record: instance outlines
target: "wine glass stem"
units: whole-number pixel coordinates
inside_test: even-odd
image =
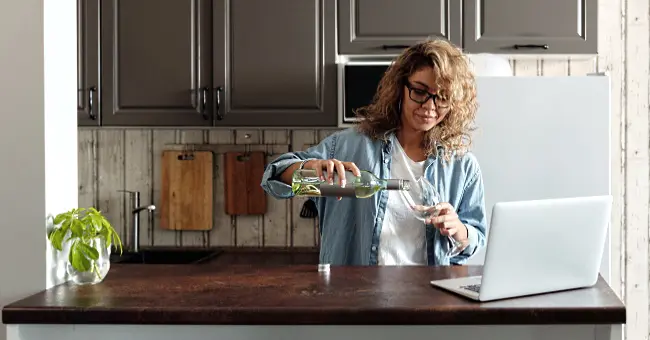
[[[460,253],[462,247],[462,243],[461,243],[453,238],[452,236],[448,236],[449,239],[452,245],[450,249],[449,250],[449,254],[456,254]]]

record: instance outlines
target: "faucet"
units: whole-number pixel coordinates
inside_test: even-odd
[[[131,225],[127,229],[127,242],[126,247],[127,251],[135,252],[139,252],[140,242],[140,212],[146,210],[151,214],[156,208],[154,205],[148,205],[140,206],[140,191],[118,190],[121,192],[128,193],[130,196],[130,213],[132,217],[131,221]]]

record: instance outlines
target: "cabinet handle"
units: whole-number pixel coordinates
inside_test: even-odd
[[[90,119],[94,120],[97,118],[96,117],[93,110],[94,105],[93,104],[93,94],[96,90],[96,88],[97,87],[93,86],[89,88],[88,107],[88,112]]]
[[[215,106],[214,104],[217,121],[218,120],[223,120],[225,115],[221,114],[221,110],[220,112],[221,103],[220,99],[221,95],[222,90],[223,92],[223,87],[217,87],[212,89],[215,91],[214,99],[215,97]]]
[[[207,105],[207,94],[208,88],[206,87],[202,87],[200,97],[201,95],[201,107],[200,111],[204,119],[208,121],[209,117],[206,111]]]
[[[405,49],[411,47],[408,45],[382,45],[382,49],[386,50],[391,49]]]
[[[529,49],[543,49],[547,50],[549,49],[549,45],[547,44],[538,44],[540,45],[534,44],[526,44],[522,45],[516,44],[512,47],[514,47],[514,49],[528,48]]]

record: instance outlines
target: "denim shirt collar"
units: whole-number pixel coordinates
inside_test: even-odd
[[[391,156],[393,145],[397,140],[397,128],[392,128],[384,133],[382,140],[383,149],[383,155],[385,159]],[[442,150],[442,146],[438,143],[436,143],[436,153],[428,156],[424,164],[425,172],[426,174],[427,169],[438,159],[439,155]]]

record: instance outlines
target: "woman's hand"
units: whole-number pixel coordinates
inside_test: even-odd
[[[360,171],[356,165],[352,162],[343,162],[336,159],[330,159],[326,160],[310,160],[305,163],[303,167],[305,169],[311,169],[316,170],[317,174],[321,180],[327,180],[331,184],[333,184],[335,170],[338,175],[339,179],[339,185],[345,186],[346,180],[345,171],[348,170],[352,172],[356,176],[360,176]],[[323,173],[324,168],[327,172],[327,177],[326,179]]]
[[[360,172],[357,166],[352,162],[343,162],[336,159],[330,159],[326,160],[308,160],[303,166],[304,169],[312,169],[316,171],[319,178],[324,181],[327,180],[329,184],[333,184],[335,170],[338,175],[339,180],[338,184],[343,188],[346,184],[346,178],[345,171],[348,170],[352,172],[356,176],[360,176]],[[327,173],[327,179],[323,173],[323,169],[325,169]],[[337,197],[337,200],[341,200],[343,197]]]
[[[467,238],[467,230],[463,223],[459,219],[454,207],[450,203],[443,202],[434,206],[436,213],[431,215],[425,222],[432,225],[440,230],[441,235],[454,237],[457,241],[464,242]]]

